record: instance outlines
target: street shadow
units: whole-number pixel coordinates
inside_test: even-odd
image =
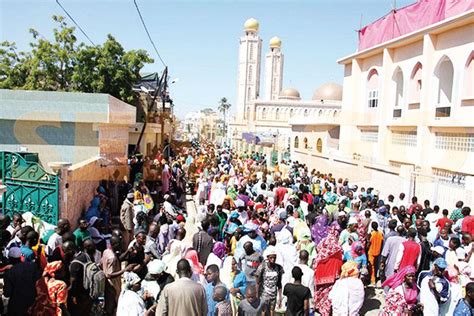
[[[379,299],[376,297],[375,288],[373,287],[366,287],[365,290],[365,296],[364,303],[360,311],[360,315],[365,315],[369,312],[374,311],[379,311],[381,307],[381,303]]]

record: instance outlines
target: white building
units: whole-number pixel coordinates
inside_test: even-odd
[[[334,121],[334,117],[337,117],[341,107],[342,93],[342,86],[335,84],[325,84],[315,91],[312,100],[302,100],[299,91],[293,88],[282,88],[283,80],[284,55],[281,49],[282,42],[277,36],[269,40],[269,50],[265,57],[264,85],[265,84],[263,99],[260,95],[260,80],[262,40],[258,34],[259,24],[257,20],[251,18],[244,23],[244,34],[240,37],[238,80],[238,87],[236,107],[237,112],[235,117],[229,125],[229,131],[232,147],[240,151],[257,151],[266,153],[273,156],[274,161],[278,158],[288,157],[291,140],[292,123],[296,126],[305,125],[310,122],[314,123],[322,133],[329,135],[327,128],[332,129],[337,126],[325,124],[329,121]],[[339,135],[339,131],[330,133],[332,136]],[[337,147],[338,139],[331,143]]]
[[[456,200],[463,200],[468,203],[474,203],[474,1],[468,0],[445,5],[446,0],[416,2],[405,10],[437,14],[434,18],[412,14],[414,20],[407,27],[399,16],[404,16],[403,8],[368,25],[364,31],[365,40],[359,46],[359,51],[337,61],[344,67],[343,99],[340,120],[339,152],[329,156],[311,156],[300,149],[295,149],[297,159],[306,161],[314,167],[379,187],[387,193],[399,194],[398,190],[442,203],[446,207],[453,206]],[[390,20],[406,32],[387,38],[387,30],[391,29]],[[420,19],[427,21],[425,25],[420,24]]]

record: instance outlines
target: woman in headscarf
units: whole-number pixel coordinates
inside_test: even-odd
[[[191,278],[193,280],[202,284],[205,284],[204,272],[204,268],[200,262],[199,261],[197,251],[193,249],[189,249],[186,253],[184,257],[186,259],[190,262],[193,274]]]
[[[226,286],[229,289],[233,314],[234,316],[237,312],[237,309],[240,302],[245,296],[247,285],[247,280],[244,272],[239,269],[236,259],[232,256],[227,256],[224,261],[220,276],[222,281]]]
[[[385,305],[380,314],[381,316],[398,315],[405,315],[415,311],[419,311],[420,307],[417,303],[418,291],[415,274],[416,270],[414,266],[406,266],[398,272],[387,279],[382,285],[383,288],[388,290],[385,301]]]
[[[68,292],[66,283],[62,279],[65,275],[64,264],[60,261],[54,261],[47,264],[43,272],[43,276],[36,282],[36,298],[34,303],[30,308],[31,315],[38,316],[60,316],[67,313],[66,305]]]
[[[457,267],[452,266],[448,266],[444,273],[445,278],[449,281],[450,295],[448,301],[440,306],[439,314],[443,316],[446,315],[454,315],[454,311],[458,303],[462,298],[463,294],[462,295],[463,289],[460,283],[459,272]]]
[[[165,194],[169,191],[170,187],[170,177],[171,179],[170,169],[167,163],[165,162],[167,161],[163,159],[162,162],[163,167],[161,181],[162,179],[162,193]]]
[[[350,250],[345,252],[344,255],[343,260],[346,261],[355,261],[358,265],[358,269],[366,268],[367,266],[367,257],[365,253],[364,247],[363,247],[361,242],[359,241],[355,241],[351,243],[351,248]]]
[[[335,316],[343,316],[347,315],[352,316],[358,315],[364,301],[364,286],[361,280],[358,278],[359,274],[357,263],[353,261],[347,261],[341,268],[341,275],[339,280],[337,280],[329,294],[329,298],[332,302],[333,314]]]
[[[117,316],[140,316],[144,315],[146,311],[144,299],[138,294],[141,288],[141,281],[140,277],[136,274],[132,272],[125,272],[124,275],[125,287],[120,296],[118,301],[117,310]]]
[[[339,232],[337,226],[330,226],[327,237],[321,240],[317,247],[317,255],[314,261],[313,268],[316,288],[314,294],[314,305],[321,315],[325,316],[330,315],[331,307],[331,302],[328,296],[340,272],[342,264],[342,249],[338,242]]]
[[[177,263],[182,257],[182,247],[181,249],[182,244],[180,243],[174,243],[174,241],[171,245],[169,253],[163,256],[163,261],[165,264],[167,268],[166,267],[166,272],[170,273],[175,279],[176,277]]]
[[[307,251],[309,255],[309,263],[313,263],[312,262],[316,255],[315,247],[315,243],[311,240],[311,234],[310,230],[308,228],[300,230],[296,245],[297,254],[298,253],[300,253],[303,249]]]
[[[328,232],[328,219],[326,215],[324,214],[320,214],[316,219],[315,223],[311,226],[311,235],[312,239],[317,246],[321,240],[327,236]]]
[[[214,244],[212,252],[210,253],[206,262],[206,267],[207,267],[212,264],[216,264],[219,268],[222,268],[223,259],[224,259],[226,252],[226,247],[224,243],[222,242],[216,242]]]

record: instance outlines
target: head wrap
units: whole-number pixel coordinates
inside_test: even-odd
[[[125,272],[124,275],[125,288],[129,289],[134,285],[140,282],[141,282],[141,280],[139,276],[133,272]]]
[[[395,274],[394,274],[387,279],[382,285],[382,287],[389,287],[394,289],[403,283],[406,275],[412,273],[416,273],[416,270],[414,266],[406,266],[403,268]]]
[[[277,255],[276,247],[271,245],[267,247],[264,252],[264,258],[268,258],[266,257],[273,255]]]
[[[54,278],[57,271],[59,271],[63,266],[63,265],[62,261],[54,261],[47,264],[43,271],[43,276],[49,276]]]
[[[225,256],[226,252],[226,248],[224,243],[219,241],[214,244],[212,252],[219,258],[221,259]]]
[[[159,274],[166,270],[166,265],[163,261],[159,260],[153,260],[147,265],[148,271],[151,274]]]
[[[350,260],[352,261],[348,261],[342,265],[341,270],[341,279],[349,277],[357,277],[359,274],[358,264],[354,261]]]
[[[193,273],[198,274],[203,274],[204,270],[203,266],[202,265],[199,261],[197,252],[193,249],[187,251],[184,258],[188,260],[188,262],[189,260],[192,267]]]
[[[351,255],[353,259],[354,259],[360,256],[359,252],[361,249],[363,254],[364,252],[364,248],[361,242],[359,241],[354,241],[351,246]]]
[[[442,269],[446,269],[447,267],[447,263],[445,259],[443,258],[438,258],[434,261],[434,265],[438,266],[438,268]]]

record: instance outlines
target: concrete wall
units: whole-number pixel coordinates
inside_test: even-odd
[[[109,180],[113,179],[114,172],[117,179],[122,180],[125,175],[128,175],[129,170],[127,165],[108,165],[104,159],[97,158],[93,158],[71,166],[61,171],[60,191],[60,218],[67,218],[73,227],[76,227],[78,219],[86,212],[101,180]]]
[[[366,188],[372,187],[379,191],[381,197],[385,199],[390,194],[397,196],[402,192],[406,193],[409,198],[415,194],[420,202],[426,199],[431,200],[432,206],[437,204],[442,208],[453,209],[457,201],[462,200],[467,205],[474,203],[474,182],[472,178],[466,179],[466,186],[459,186],[455,184],[449,184],[434,176],[412,172],[413,168],[409,166],[403,166],[399,168],[360,161],[344,157],[329,155],[323,155],[305,152],[301,150],[294,150],[292,153],[292,160],[296,160],[307,164],[310,170],[314,169],[324,173],[332,173],[335,178],[348,178],[350,182]]]

